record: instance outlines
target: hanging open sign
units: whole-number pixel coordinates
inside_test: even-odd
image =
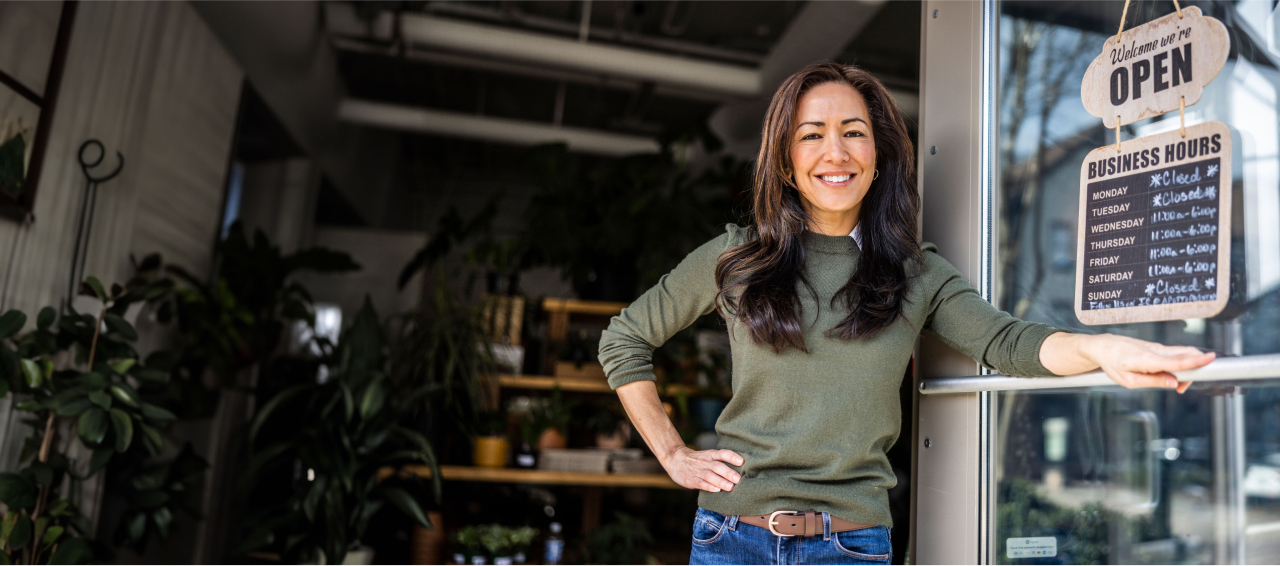
[[[1203,89],[1221,70],[1227,58],[1230,42],[1225,26],[1215,18],[1203,16],[1198,7],[1188,7],[1179,13],[1173,13],[1107,39],[1102,52],[1089,66],[1082,83],[1082,100],[1087,111],[1103,120],[1108,129],[1179,109],[1181,103],[1190,106],[1199,100]]]

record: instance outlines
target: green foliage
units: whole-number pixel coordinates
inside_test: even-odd
[[[404,480],[394,477],[379,481],[380,469],[424,464],[432,470],[431,492],[437,501],[440,493],[440,476],[433,450],[424,435],[404,425],[434,390],[429,383],[393,380],[389,372],[388,347],[383,329],[368,297],[329,360],[330,377],[322,383],[306,383],[283,390],[263,404],[250,428],[251,459],[244,477],[258,487],[276,471],[303,470],[284,503],[257,510],[248,522],[241,551],[268,548],[281,553],[284,562],[297,563],[314,560],[321,550],[329,563],[341,563],[351,542],[361,537],[374,514],[387,506],[395,508],[419,525],[429,526],[423,506],[427,491],[418,480]],[[292,431],[283,440],[262,441],[261,432],[270,424]]]
[[[136,264],[134,282],[155,285],[157,290],[148,298],[155,303],[157,321],[174,326],[172,349],[148,363],[171,375],[166,377],[157,373],[141,375],[154,395],[184,416],[207,414],[214,405],[202,400],[215,399],[200,383],[206,370],[211,370],[223,385],[230,384],[238,372],[268,359],[276,352],[287,324],[300,320],[314,323],[314,312],[310,293],[292,278],[300,271],[335,273],[357,270],[361,267],[347,254],[320,247],[310,248],[286,255],[259,230],[249,239],[240,223],[235,223],[214,251],[218,261],[217,276],[209,283],[176,266],[165,265],[158,253],[148,256]]]
[[[16,472],[0,473],[0,500],[8,507],[0,525],[0,556],[10,563],[84,563],[96,558],[88,539],[88,523],[61,493],[67,476],[85,479],[77,471],[86,470],[89,477],[102,469],[110,460],[127,454],[152,459],[163,451],[163,442],[157,431],[170,423],[164,414],[146,409],[133,385],[139,372],[149,371],[132,346],[138,333],[122,316],[131,305],[142,301],[156,289],[149,285],[125,288],[115,284],[109,292],[97,279],[89,276],[81,287],[81,292],[99,299],[103,305],[98,313],[79,313],[70,307],[60,316],[51,307],[40,310],[34,330],[19,334],[29,317],[15,310],[0,316],[0,389],[15,397],[15,408],[31,413],[32,435],[26,439],[20,458],[21,466]],[[71,460],[63,453],[65,442],[55,442],[60,420],[73,421],[74,436],[92,453],[87,464]],[[146,431],[143,442],[135,442],[137,430]],[[163,510],[163,501],[154,506]]]
[[[531,405],[531,416],[532,426],[535,435],[549,429],[555,429],[566,435],[568,434],[568,426],[572,420],[574,411],[578,404],[576,399],[566,401],[558,384],[553,390],[550,397],[539,399]]]
[[[520,552],[526,552],[538,534],[537,530],[530,527],[509,527],[497,524],[467,526],[455,532],[451,539],[457,550],[469,558],[473,556],[485,556],[489,558],[508,557]]]
[[[586,546],[587,562],[593,564],[648,564],[647,553],[648,547],[653,544],[653,538],[645,524],[623,513],[615,513],[615,521],[600,527],[593,532]]]
[[[489,341],[479,322],[479,310],[453,301],[442,282],[432,289],[432,300],[424,310],[406,315],[398,320],[399,328],[392,346],[392,377],[397,384],[418,384],[427,389],[433,415],[442,426],[470,428],[461,430],[453,429],[439,432],[464,432],[475,435],[475,424],[485,404],[481,379],[496,372],[496,365],[487,348]]]
[[[20,134],[0,143],[0,189],[16,196],[22,195],[25,190],[26,173],[25,154],[27,145],[24,136]]]
[[[1137,540],[1143,532],[1151,528],[1150,516],[1128,516],[1110,509],[1098,502],[1085,503],[1077,508],[1062,507],[1039,494],[1037,484],[1026,479],[1018,478],[1000,483],[997,510],[998,540],[1003,541],[1011,537],[1036,537],[1053,536],[1059,539],[1058,555],[1073,564],[1111,564],[1116,560],[1111,547],[1112,531],[1116,531],[1120,540]],[[1000,563],[1013,563],[1001,547],[998,553]]]
[[[705,242],[732,220],[729,188],[744,186],[749,164],[726,157],[714,167],[696,175],[687,170],[671,150],[610,160],[592,161],[569,153],[565,145],[549,145],[531,151],[526,167],[540,191],[533,198],[527,216],[530,220],[521,241],[528,242],[531,263],[559,268],[581,297],[597,295],[606,278],[613,277],[624,286],[617,290],[633,300],[639,285],[650,286],[696,246]]]

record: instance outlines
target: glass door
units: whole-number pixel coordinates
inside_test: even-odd
[[[994,303],[1019,317],[1084,332],[1110,332],[1168,344],[1192,345],[1217,352],[1221,358],[1267,356],[1280,351],[1280,13],[1266,0],[1194,3],[1227,26],[1233,44],[1228,62],[1197,104],[1186,111],[1187,125],[1215,119],[1231,126],[1234,144],[1231,291],[1227,310],[1214,318],[1094,327],[1080,325],[1073,308],[1080,164],[1091,149],[1113,143],[1115,134],[1083,109],[1079,90],[1084,71],[1119,24],[1124,2],[1000,2],[998,24],[998,178],[993,189],[997,212]],[[1007,390],[996,393],[991,429],[993,519],[989,560],[1006,564],[1143,564],[1280,563],[1280,379],[1224,380],[1198,384],[1185,395],[1105,386],[1054,390]],[[1125,140],[1179,128],[1177,112],[1124,127]],[[1132,2],[1128,11],[1128,28],[1174,11],[1172,2]]]

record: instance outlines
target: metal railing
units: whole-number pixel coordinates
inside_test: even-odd
[[[999,391],[1095,387],[1117,385],[1101,371],[1071,376],[1057,377],[1023,378],[1000,375],[971,376],[944,378],[922,379],[919,385],[921,394],[945,394]],[[1228,382],[1280,378],[1280,354],[1220,358],[1201,368],[1175,373],[1180,380],[1190,380],[1198,382]]]

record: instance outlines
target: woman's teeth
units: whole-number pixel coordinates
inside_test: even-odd
[[[847,175],[831,176],[820,176],[821,179],[827,182],[832,183],[842,183],[849,180],[852,175],[846,174]]]

